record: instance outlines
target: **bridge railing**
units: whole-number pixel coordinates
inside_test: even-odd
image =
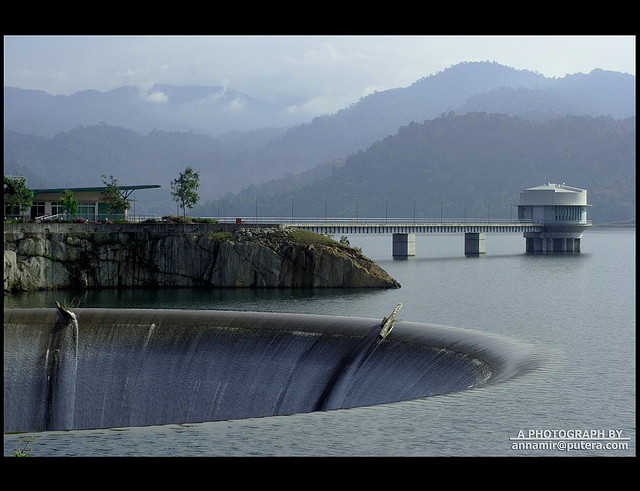
[[[271,223],[294,224],[316,224],[320,225],[325,224],[364,224],[389,225],[400,224],[404,225],[423,224],[505,224],[534,225],[542,222],[529,219],[489,218],[385,218],[370,218],[322,217],[210,217],[216,219],[223,223],[233,223],[240,220],[244,223],[260,223],[267,224]]]

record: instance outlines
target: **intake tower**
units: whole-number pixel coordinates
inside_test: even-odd
[[[580,252],[580,242],[583,231],[592,225],[587,219],[587,190],[560,184],[548,183],[543,185],[527,189],[521,193],[518,208],[518,219],[523,220],[530,220],[545,227],[540,231],[527,231],[523,232],[526,242],[526,252]]]

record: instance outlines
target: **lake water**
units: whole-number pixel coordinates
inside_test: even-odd
[[[463,235],[417,235],[415,257],[397,259],[391,258],[391,236],[349,235],[349,240],[402,284],[398,290],[244,290],[100,291],[79,295],[61,291],[5,296],[5,307],[53,307],[56,300],[71,305],[81,302],[81,307],[210,309],[311,313],[383,319],[401,302],[400,320],[449,325],[495,333],[530,343],[549,356],[543,368],[506,382],[462,392],[374,406],[304,414],[212,422],[143,427],[5,434],[4,455],[11,455],[21,438],[34,437],[32,454],[39,456],[514,456],[636,456],[635,407],[635,229],[593,229],[584,233],[581,253],[525,254],[522,234],[487,234],[486,256],[464,257]]]

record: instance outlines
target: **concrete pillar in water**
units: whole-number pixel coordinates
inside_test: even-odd
[[[564,234],[567,235],[575,235],[572,237],[564,237],[560,236],[550,237],[538,232],[534,233],[525,232],[526,248],[526,253],[539,253],[562,252],[580,252],[581,237],[575,237],[576,234]]]
[[[554,238],[547,238],[543,239],[543,251],[546,252],[554,252]]]
[[[568,243],[567,250],[571,252],[580,252],[581,250],[580,243],[581,245],[581,239],[579,238],[574,238],[571,245],[570,246],[568,241]]]
[[[415,233],[394,233],[392,238],[393,242],[393,256],[404,257],[411,256],[415,256]]]
[[[478,233],[470,232],[465,232],[465,255],[477,255],[486,253],[486,233],[482,232]]]
[[[533,238],[525,238],[525,249],[527,253],[532,253],[536,250],[534,248],[535,246],[535,239]]]

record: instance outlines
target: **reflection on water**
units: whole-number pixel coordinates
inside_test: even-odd
[[[109,289],[82,291],[66,290],[31,292],[5,297],[5,308],[51,307],[57,300],[76,307],[95,308],[151,308],[156,307],[190,309],[215,308],[216,306],[233,304],[239,306],[264,302],[276,302],[284,300],[303,301],[319,296],[335,297],[339,294],[337,290],[317,291],[310,289],[251,289],[247,288],[231,289],[205,289],[179,288],[170,290],[156,289],[145,290],[141,289],[127,289],[123,290]]]

